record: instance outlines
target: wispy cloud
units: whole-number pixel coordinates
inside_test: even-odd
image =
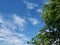
[[[48,4],[49,0],[46,0],[44,4]]]
[[[24,1],[25,6],[26,4],[27,9],[35,9],[33,8],[38,7],[38,4],[33,3],[28,1]]]
[[[35,10],[39,13],[42,13],[42,8],[39,8]]]
[[[11,21],[6,20],[3,15],[0,15],[0,43],[1,45],[29,45],[26,43],[26,41],[31,40],[26,35],[24,35],[25,34],[19,33],[15,31],[17,27],[15,24],[18,24],[18,27],[19,25],[22,26],[23,24],[22,24],[24,22],[25,23],[25,21],[21,18],[16,15],[13,15],[14,18]],[[19,20],[21,20],[19,21]],[[16,22],[16,21],[18,21]],[[17,23],[17,22],[19,22]],[[14,20],[13,20],[14,19]]]
[[[26,20],[24,18],[20,17],[15,14],[13,16],[13,21],[14,21],[17,26],[18,24],[18,28],[19,27],[22,32],[25,26],[26,22]]]
[[[39,22],[39,20],[35,18],[28,18],[29,21],[34,25],[38,24]]]
[[[25,43],[31,39],[24,34],[22,33],[17,32],[20,31],[20,32],[24,30],[21,30],[26,28],[24,28],[26,23],[27,23],[27,20],[21,17],[16,14],[12,14],[11,19],[10,18],[6,19],[4,16],[4,13],[3,16],[1,13],[0,16],[0,44],[3,45],[28,45],[30,44]],[[34,18],[28,18],[28,21],[33,25],[35,25],[39,23],[38,19]],[[16,32],[16,30],[17,30],[17,31]]]

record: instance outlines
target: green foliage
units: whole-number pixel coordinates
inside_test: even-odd
[[[29,42],[35,45],[52,45],[53,44],[60,45],[60,0],[49,0],[49,3],[47,5],[46,3],[43,9],[42,16],[44,23],[45,21],[46,26],[43,27],[39,32],[36,37],[32,38],[32,40],[33,41]]]

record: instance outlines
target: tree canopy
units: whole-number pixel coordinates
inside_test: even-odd
[[[45,4],[43,10],[42,15],[43,23],[44,21],[46,25],[43,27],[35,37],[33,37],[30,43],[34,44],[35,45],[54,45],[52,44],[56,45],[60,45],[60,0],[49,0],[48,4]]]

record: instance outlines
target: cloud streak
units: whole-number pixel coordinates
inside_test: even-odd
[[[26,22],[24,20],[16,15],[13,15],[13,17],[14,17],[13,20],[9,21],[4,18],[4,16],[0,15],[0,43],[1,45],[29,45],[26,43],[28,40],[30,40],[27,36],[21,33],[19,33],[15,31],[16,30],[17,26],[24,26],[23,24]],[[16,23],[15,21],[17,21]],[[17,22],[19,22],[17,23]],[[16,25],[18,25],[16,26]],[[14,17],[15,16],[15,17]],[[20,21],[19,21],[20,20]],[[13,23],[12,23],[13,22]],[[24,23],[23,22],[24,22]]]
[[[39,13],[43,13],[41,12],[43,11],[42,8],[39,8],[35,10]]]
[[[25,6],[26,4],[27,9],[35,9],[33,8],[38,7],[38,4],[32,3],[28,1],[24,1]]]
[[[28,19],[32,25],[37,25],[39,23],[38,19],[34,18],[28,18]]]
[[[28,19],[29,22],[30,22],[29,24],[31,23],[32,25],[37,25],[39,23],[38,19],[35,18],[27,18],[25,19],[17,15],[17,14],[12,14],[11,18],[6,19],[6,17],[4,15],[6,14],[0,14],[0,43],[1,45],[29,45],[29,44],[25,43],[31,39],[28,37],[26,35],[22,33],[22,31],[24,31],[25,30],[25,27],[27,23],[27,20],[26,19]],[[21,33],[20,33],[21,32]]]
[[[20,31],[23,31],[26,23],[26,20],[24,18],[20,17],[15,14],[13,15],[13,19],[16,25],[19,27]]]

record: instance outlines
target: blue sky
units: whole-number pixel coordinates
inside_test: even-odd
[[[30,38],[33,38],[44,25],[44,22],[42,22],[41,13],[42,13],[42,9],[45,3],[46,5],[48,1],[49,0],[0,0],[0,45],[30,45],[25,43],[30,40],[32,39]]]

